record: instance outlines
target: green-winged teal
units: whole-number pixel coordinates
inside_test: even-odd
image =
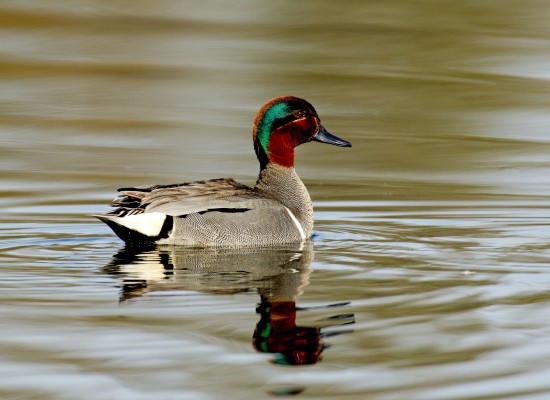
[[[129,245],[155,244],[168,244],[204,247],[211,246],[261,246],[304,241],[312,235],[313,225],[313,207],[308,191],[294,170],[294,148],[303,143],[315,141],[351,148],[350,143],[327,132],[320,122],[319,116],[311,104],[300,98],[287,96],[273,99],[264,105],[256,115],[253,131],[254,148],[260,164],[260,173],[255,186],[251,187],[238,183],[230,178],[226,178],[167,185],[142,186],[118,189],[120,193],[110,205],[115,208],[109,213],[95,216],[112,228],[117,235]]]

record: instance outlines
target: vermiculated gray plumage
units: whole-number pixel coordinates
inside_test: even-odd
[[[144,243],[169,244],[203,247],[210,246],[260,246],[300,241],[311,236],[313,223],[311,201],[304,186],[295,173],[284,173],[284,178],[269,167],[263,171],[256,187],[252,188],[236,182],[231,178],[192,182],[173,185],[159,185],[120,189],[120,193],[111,204],[114,209],[107,214],[96,216],[111,227],[119,237],[129,244],[140,244]],[[147,213],[160,213],[167,216],[158,235],[150,236],[124,226],[125,217]],[[294,215],[301,225],[307,227],[304,231],[304,238],[290,212]],[[284,203],[276,197],[281,190],[285,195]],[[301,189],[295,190],[297,182],[301,183]]]

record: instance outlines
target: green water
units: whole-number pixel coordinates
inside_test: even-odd
[[[293,2],[75,1],[29,1],[4,1],[0,7],[0,261],[0,397],[10,399],[257,399],[277,396],[310,399],[546,399],[550,393],[550,213],[550,4],[542,1]],[[259,172],[251,141],[253,115],[264,102],[279,95],[296,95],[311,101],[329,131],[354,143],[350,150],[313,143],[298,148],[295,163],[314,200],[316,224],[314,241],[303,246],[249,251],[194,251],[187,249],[158,249],[136,254],[127,252],[107,227],[89,216],[106,210],[118,187],[230,176],[251,185]]]

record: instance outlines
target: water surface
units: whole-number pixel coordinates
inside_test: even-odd
[[[1,288],[0,397],[18,399],[251,399],[280,397],[352,399],[546,399],[550,391],[550,271],[550,235],[548,210],[550,165],[549,5],[541,1],[424,2],[334,2],[257,4],[249,1],[200,3],[167,1],[149,2],[58,1],[54,3],[5,1],[0,10],[0,185]],[[117,187],[230,176],[253,185],[258,169],[251,142],[252,121],[258,108],[268,99],[289,93],[312,101],[328,130],[354,143],[350,150],[312,143],[297,149],[297,169],[312,194],[316,213],[315,238],[303,246],[255,250],[146,249],[129,252],[108,228],[89,215],[106,211]]]

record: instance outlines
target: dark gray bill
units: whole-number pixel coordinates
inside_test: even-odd
[[[334,145],[342,147],[352,147],[351,143],[343,139],[337,137],[328,132],[320,123],[319,126],[318,131],[313,135],[312,140],[320,142]]]

